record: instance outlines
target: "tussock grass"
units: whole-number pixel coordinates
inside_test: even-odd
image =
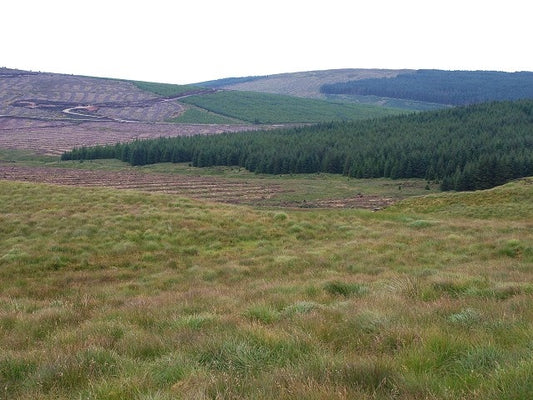
[[[450,218],[465,217],[470,217],[478,219],[484,219],[501,218],[517,220],[530,219],[533,212],[533,205],[530,200],[533,190],[533,178],[524,178],[487,191],[478,191],[467,193],[449,193],[409,199],[396,206],[404,212],[416,213],[424,215],[428,214]]]
[[[341,295],[345,297],[356,296],[360,296],[364,294],[368,291],[367,287],[359,283],[351,283],[336,281],[332,281],[324,284],[324,290],[329,293],[333,295]]]
[[[268,210],[197,202],[168,195],[98,189],[84,189],[0,181],[0,398],[35,399],[175,399],[227,398],[244,399],[353,399],[529,399],[532,383],[533,268],[531,244],[533,240],[530,180],[524,180],[485,192],[450,194],[411,199],[379,213],[351,210]],[[498,202],[509,205],[496,212]]]

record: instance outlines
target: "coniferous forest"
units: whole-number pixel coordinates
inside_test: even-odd
[[[414,100],[451,105],[465,105],[496,100],[500,101],[533,98],[533,72],[520,72],[510,73],[494,71],[453,71],[431,70],[418,70],[413,73],[404,73],[392,78],[375,78],[328,84],[321,86],[321,92],[327,94],[360,95],[370,95]]]
[[[353,122],[334,122],[281,130],[223,134],[219,135],[165,138],[103,146],[77,148],[62,155],[62,160],[116,158],[134,165],[141,165],[165,162],[188,162],[197,167],[221,165],[240,166],[257,173],[276,174],[316,173],[321,172],[339,174],[357,178],[421,178],[440,182],[442,190],[468,190],[487,189],[517,178],[533,175],[533,99],[479,104],[442,110]]]

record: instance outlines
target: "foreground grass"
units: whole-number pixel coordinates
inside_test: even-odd
[[[533,389],[533,279],[532,180],[525,180],[486,192],[442,195],[412,200],[378,213],[351,210],[273,211],[209,204],[169,196],[123,191],[71,188],[0,181],[0,398],[35,399],[199,399],[203,398],[310,399],[348,398],[373,399],[528,399]],[[501,208],[499,213],[485,211],[498,202],[517,206]]]

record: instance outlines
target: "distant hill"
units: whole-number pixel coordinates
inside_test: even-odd
[[[283,94],[294,96],[376,105],[415,110],[425,110],[490,101],[533,98],[533,72],[523,72],[511,73],[492,71],[467,71],[360,69],[341,69],[337,70],[311,71],[262,76],[224,79],[197,84],[202,86],[235,90]]]
[[[269,93],[289,95],[298,97],[321,98],[323,99],[327,97],[320,90],[323,85],[340,82],[347,82],[360,79],[381,78],[389,78],[394,77],[401,73],[405,73],[412,70],[365,69],[335,69],[329,70],[299,72],[250,77],[234,78],[229,78],[199,83],[197,85],[202,86],[243,91],[248,91]]]
[[[77,146],[84,146],[122,142],[153,137],[168,137],[184,135],[211,134],[268,128],[268,126],[253,124],[237,119],[225,117],[178,101],[186,96],[210,93],[215,90],[186,85],[180,85],[112,79],[45,72],[26,71],[8,68],[0,68],[0,149],[21,150],[39,154],[56,155]]]
[[[332,69],[330,70],[308,71],[278,74],[263,76],[235,77],[197,83],[196,85],[210,88],[278,94],[315,99],[327,100],[335,102],[348,102],[383,107],[412,110],[427,110],[443,108],[442,104],[384,97],[380,96],[364,96],[326,93],[321,90],[326,85],[369,79],[394,78],[400,74],[414,73],[416,70],[402,69],[397,70],[391,69]]]
[[[384,77],[354,80],[342,82],[324,84],[320,89],[322,93],[329,95],[379,96],[451,105],[462,105],[493,101],[512,100],[533,98],[533,72],[518,72],[512,73],[492,71],[453,71],[431,70],[419,70],[414,72],[402,73],[392,77]]]
[[[255,78],[231,78],[213,83],[211,87],[121,80],[61,74],[23,71],[0,68],[0,116],[45,120],[111,122],[214,124],[264,124],[305,123],[339,120],[353,120],[398,114],[401,110],[374,105],[356,104],[344,101],[329,101],[270,93],[246,92],[225,89],[222,83],[251,82]],[[314,87],[318,91],[320,81]]]
[[[0,114],[7,117],[24,118],[39,120],[112,122],[113,121],[162,122],[182,112],[184,108],[176,102],[162,101],[164,95],[156,92],[160,84],[144,84],[140,82],[52,73],[23,71],[4,68],[0,68]],[[174,90],[165,95],[176,95],[192,89],[188,86],[166,85]]]

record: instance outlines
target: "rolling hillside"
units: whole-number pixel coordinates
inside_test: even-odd
[[[473,194],[442,194],[411,201],[381,212],[334,210],[276,211],[201,202],[173,195],[0,181],[0,375],[2,398],[23,400],[112,399],[298,399],[529,400],[533,384],[533,350],[531,343],[533,284],[532,179]]]
[[[225,90],[203,95],[189,96],[181,100],[184,103],[191,104],[201,109],[215,114],[256,124],[303,123],[315,123],[327,121],[346,121],[367,119],[399,114],[401,111],[397,109],[364,104],[356,104],[348,102],[334,102],[276,94]]]
[[[493,101],[528,99],[533,98],[533,72],[516,72],[512,73],[492,71],[452,71],[430,70],[418,70],[414,72],[402,73],[390,78],[375,78],[355,80],[322,85],[321,93],[333,95],[364,96],[382,96],[410,100],[436,103],[448,105],[462,105]]]
[[[161,122],[165,119],[183,111],[183,107],[176,102],[163,102],[159,100],[161,96],[139,88],[133,82],[60,74],[22,71],[0,69],[0,115],[15,117],[49,120],[66,120],[111,122],[128,120],[142,122]]]
[[[165,84],[101,79],[0,69],[0,399],[35,400],[313,399],[410,400],[530,400],[533,389],[533,177],[518,178],[533,173],[533,99],[490,103],[360,121],[339,121],[271,130],[280,124],[245,123],[317,115],[330,118],[336,104],[315,99]],[[447,172],[453,175],[447,184],[500,183],[519,177],[502,186],[473,192],[438,193]],[[69,160],[60,160],[59,153],[74,148]],[[351,112],[365,108],[342,106]],[[117,157],[135,165],[107,158]]]
[[[239,120],[222,120],[215,124],[198,124],[196,119],[190,119],[184,123],[167,123],[184,114],[190,107],[179,102],[179,98],[192,94],[211,92],[213,90],[189,86],[127,81],[61,74],[34,72],[0,68],[0,148],[6,149],[27,150],[40,154],[56,155],[76,146],[114,143],[154,137],[166,137],[201,134],[214,134],[228,131],[251,130],[258,128]]]
[[[427,110],[441,108],[452,105],[468,104],[486,101],[533,98],[533,73],[529,72],[508,73],[493,71],[454,71],[432,70],[391,70],[369,69],[342,69],[334,70],[299,72],[255,77],[233,78],[201,83],[200,85],[215,88],[283,94],[304,97],[377,105],[414,110]]]
[[[347,102],[352,103],[411,110],[428,110],[442,108],[440,104],[412,100],[398,99],[380,96],[365,96],[325,93],[321,90],[325,85],[349,82],[368,79],[393,78],[401,74],[406,74],[414,72],[414,70],[362,69],[335,69],[333,70],[308,71],[278,74],[263,76],[257,76],[234,78],[229,78],[199,83],[196,85],[213,88],[277,94],[316,99],[329,100],[335,102]]]
[[[407,72],[410,70],[391,70],[369,69],[336,69],[334,70],[312,71],[302,72],[286,73],[264,76],[224,79],[213,81],[199,83],[196,85],[203,86],[235,90],[281,94],[299,97],[318,98],[325,98],[320,89],[324,84],[351,81],[361,79],[394,77],[401,73]]]
[[[259,123],[314,122],[336,120],[356,119],[391,114],[383,107],[361,106],[339,102],[310,101],[293,96],[266,95],[262,93],[233,91],[228,93],[220,88],[208,89],[192,85],[179,85],[86,77],[60,74],[21,71],[2,68],[0,72],[0,115],[10,117],[83,122],[88,121],[142,123],[180,122],[180,118],[191,108],[188,104],[194,104],[195,113],[189,113],[187,121],[195,123],[203,123],[207,114],[216,115],[226,123],[243,123],[250,122]],[[260,113],[258,119],[253,113]]]
[[[442,181],[442,190],[469,190],[484,189],[503,184],[512,179],[533,175],[533,99],[511,102],[492,102],[436,111],[354,122],[327,123],[282,130],[182,138],[161,138],[156,140],[93,148],[79,148],[62,155],[63,160],[114,158],[136,165],[141,165],[165,162],[189,162],[198,167],[222,165],[243,167],[253,172],[275,174],[312,173],[334,173],[359,178],[419,178],[431,181]]]

